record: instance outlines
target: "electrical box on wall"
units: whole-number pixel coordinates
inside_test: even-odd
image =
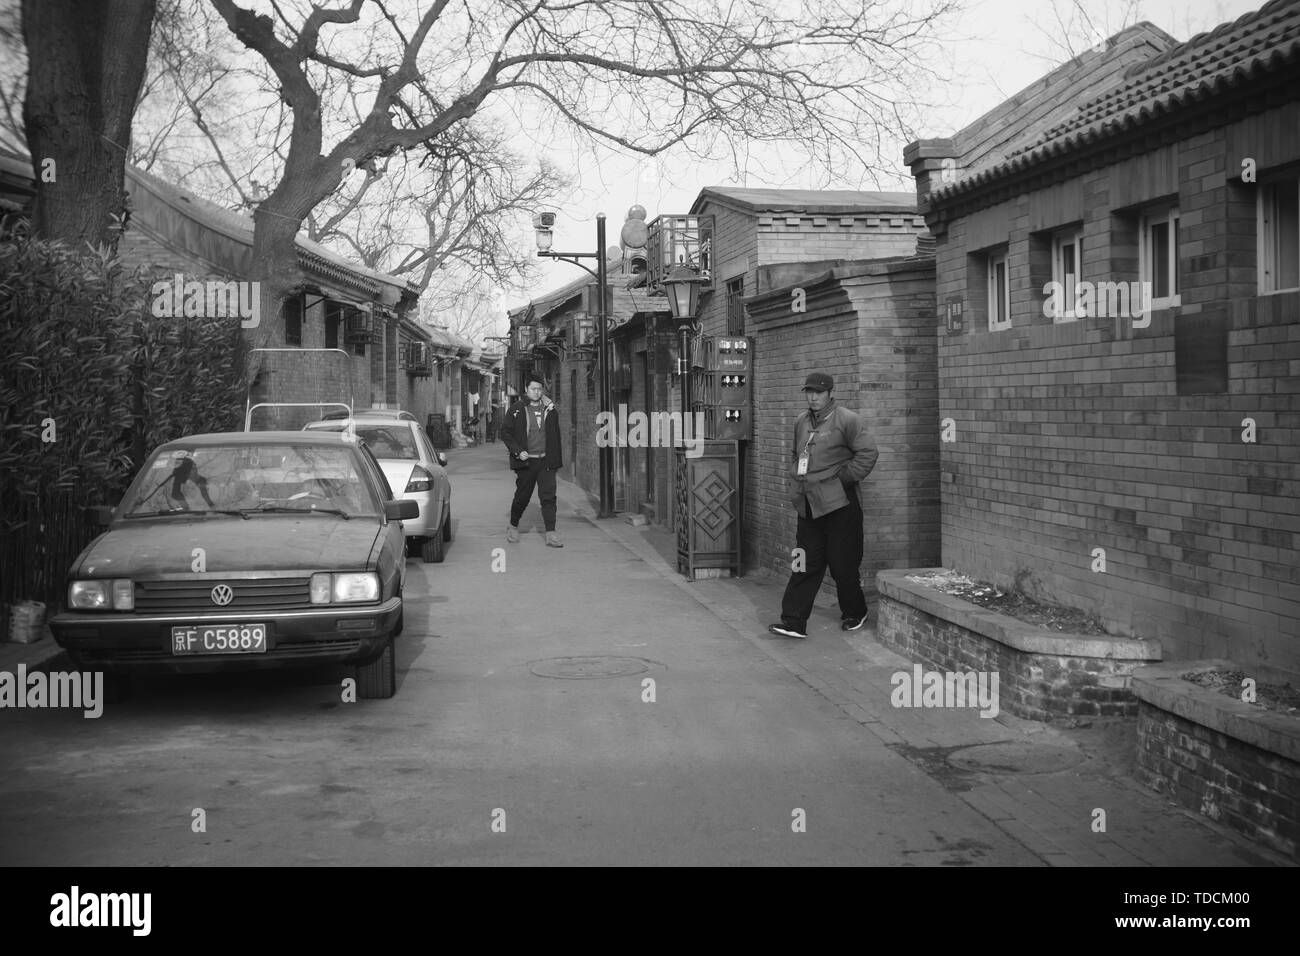
[[[701,336],[691,376],[691,394],[692,410],[703,415],[704,438],[719,440],[750,440],[753,433],[752,367],[753,338],[727,335],[723,336]]]

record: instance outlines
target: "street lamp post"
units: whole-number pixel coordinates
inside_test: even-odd
[[[679,366],[681,378],[681,400],[683,428],[685,428],[690,409],[689,386],[690,378],[689,355],[690,338],[699,304],[700,288],[704,281],[693,268],[683,264],[675,267],[662,281],[672,316],[677,321],[679,337]]]
[[[597,214],[597,249],[595,253],[564,253],[551,251],[552,233],[555,221],[555,213],[543,212],[533,216],[539,257],[547,257],[569,262],[582,268],[596,278],[598,306],[597,315],[597,331],[600,391],[600,410],[604,421],[611,409],[608,338],[608,323],[606,289],[607,275],[606,250],[606,216],[602,213]],[[613,447],[600,447],[598,460],[600,505],[599,518],[613,517]],[[595,272],[578,260],[595,258],[597,267]]]

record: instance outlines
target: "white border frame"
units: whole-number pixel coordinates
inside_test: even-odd
[[[1081,227],[1072,227],[1053,234],[1052,241],[1052,281],[1059,283],[1062,290],[1062,302],[1064,307],[1059,315],[1053,317],[1054,323],[1076,321],[1079,317],[1075,310],[1076,297],[1068,287],[1064,270],[1062,251],[1065,246],[1073,245],[1075,249],[1075,274],[1076,288],[1078,283],[1084,281],[1082,265],[1082,241],[1083,231]]]
[[[988,328],[990,332],[1004,331],[1011,328],[1009,256],[1007,251],[987,253],[987,290]],[[1005,320],[999,324],[997,318],[995,269],[1000,263],[1003,267],[1005,277],[1004,294]]]
[[[1273,234],[1273,227],[1265,224],[1265,203],[1276,204],[1275,191],[1278,185],[1291,181],[1300,187],[1300,174],[1289,178],[1284,178],[1266,183],[1260,185],[1256,207],[1257,229],[1257,294],[1265,295],[1294,292],[1300,289],[1300,285],[1270,289],[1265,287],[1265,262],[1271,251]],[[1300,196],[1297,198],[1297,215],[1300,220]]]
[[[1179,235],[1180,211],[1178,205],[1152,209],[1142,215],[1139,225],[1139,252],[1138,281],[1147,283],[1152,295],[1149,305],[1150,310],[1173,308],[1181,305],[1181,284],[1178,269],[1178,254],[1181,244]],[[1147,266],[1151,242],[1149,234],[1150,227],[1162,223],[1171,224],[1168,263],[1171,282],[1175,290],[1171,296],[1155,297],[1156,281]]]

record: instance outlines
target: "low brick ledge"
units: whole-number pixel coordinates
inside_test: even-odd
[[[882,597],[887,597],[949,622],[1023,653],[1086,658],[1156,661],[1164,660],[1159,641],[1104,635],[1088,635],[1049,631],[998,612],[985,609],[957,597],[908,580],[907,576],[933,574],[948,568],[920,568],[901,570],[881,570],[876,577],[877,587]]]
[[[1245,670],[1239,663],[1222,659],[1194,660],[1145,665],[1133,671],[1131,687],[1139,701],[1278,756],[1300,765],[1300,720],[1245,702],[1183,679],[1182,674],[1219,670]]]

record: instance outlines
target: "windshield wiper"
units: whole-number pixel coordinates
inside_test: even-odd
[[[146,512],[136,511],[125,514],[124,518],[151,517],[177,515],[191,515],[206,513],[204,512],[197,512],[187,508],[174,508],[172,509],[162,509]]]
[[[149,512],[131,512],[124,516],[128,518],[137,517],[154,517],[166,515],[187,515],[194,516],[199,515],[216,514],[238,516],[247,520],[248,514],[246,510],[230,509],[204,509],[200,510],[190,509],[160,509]]]
[[[249,509],[249,513],[283,513],[306,514],[312,513],[337,515],[342,517],[346,520],[350,520],[353,515],[340,509],[332,508],[297,508],[285,506],[263,506],[255,509]]]

